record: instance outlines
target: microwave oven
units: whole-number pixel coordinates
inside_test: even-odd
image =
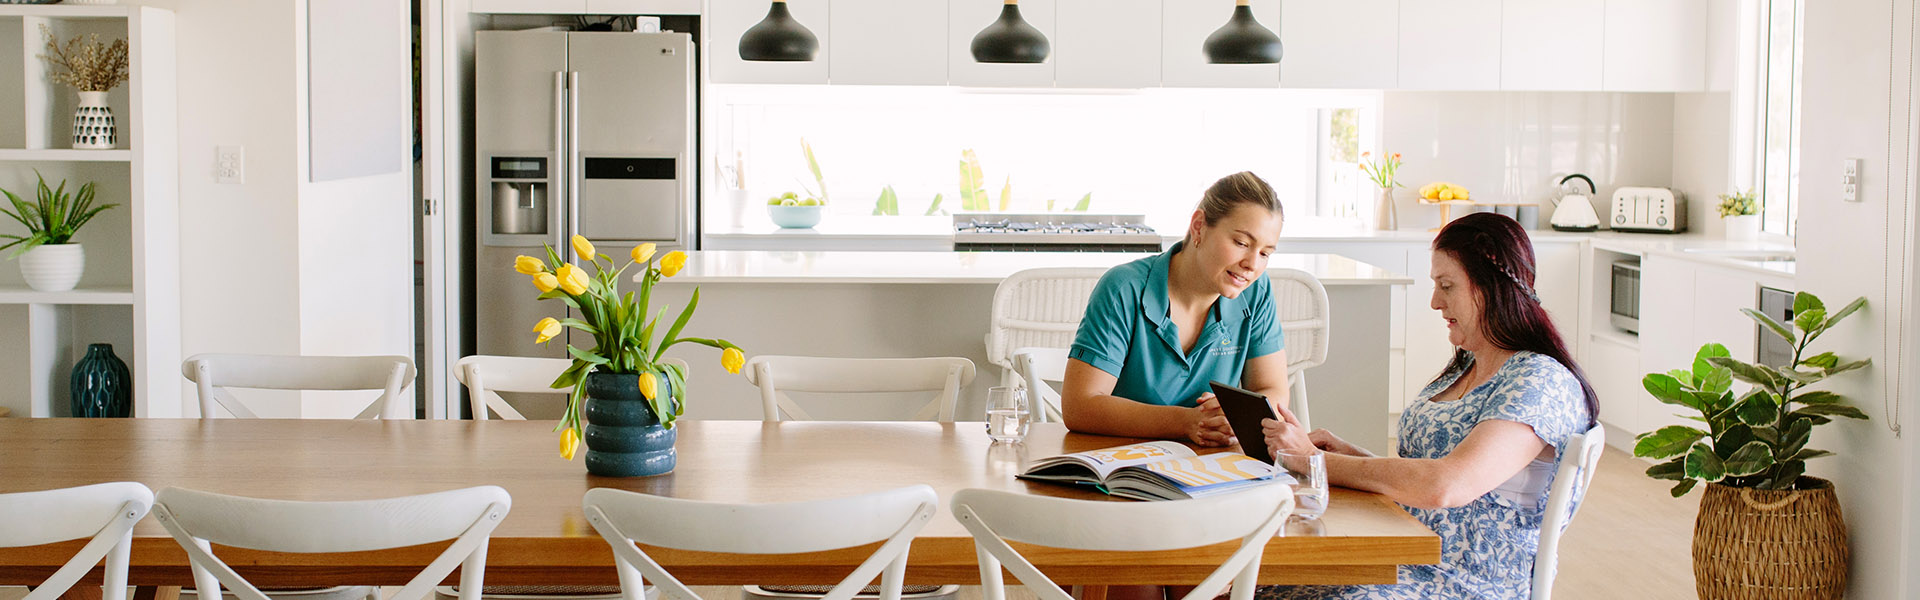
[[[1638,334],[1638,317],[1640,310],[1640,289],[1641,275],[1640,264],[1636,261],[1625,260],[1614,262],[1611,267],[1611,287],[1609,317],[1611,324],[1618,328]]]

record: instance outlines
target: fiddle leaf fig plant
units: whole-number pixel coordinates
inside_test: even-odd
[[[1785,368],[1733,360],[1724,346],[1713,342],[1700,347],[1689,370],[1683,369],[1645,375],[1642,386],[1660,402],[1690,409],[1701,415],[1684,417],[1705,424],[1706,430],[1691,426],[1669,426],[1636,437],[1635,456],[1667,460],[1645,471],[1652,478],[1677,481],[1670,492],[1680,498],[1702,481],[1734,487],[1779,490],[1793,490],[1805,471],[1805,461],[1833,453],[1806,447],[1814,426],[1828,423],[1834,418],[1867,419],[1867,415],[1831,391],[1806,389],[1832,376],[1870,365],[1870,359],[1845,361],[1829,351],[1807,356],[1808,346],[1835,324],[1867,305],[1863,296],[1830,315],[1818,297],[1802,291],[1795,296],[1793,321],[1784,323],[1752,309],[1741,310],[1773,335],[1783,338],[1793,346],[1792,362]],[[1736,397],[1731,385],[1736,379],[1752,387]]]

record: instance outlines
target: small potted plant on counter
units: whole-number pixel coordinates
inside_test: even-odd
[[[1720,201],[1716,209],[1725,226],[1725,237],[1729,240],[1751,241],[1758,238],[1761,225],[1758,205],[1753,191],[1749,190],[1718,195]]]
[[[1645,375],[1643,386],[1660,402],[1688,408],[1707,429],[1675,424],[1637,437],[1635,456],[1667,460],[1646,470],[1652,478],[1677,481],[1671,493],[1679,498],[1703,481],[1708,484],[1697,518],[1692,551],[1698,596],[1703,599],[1840,599],[1847,588],[1848,534],[1832,482],[1805,475],[1806,461],[1833,453],[1807,447],[1813,428],[1837,418],[1864,419],[1868,416],[1832,391],[1806,389],[1829,377],[1870,365],[1870,360],[1847,361],[1829,352],[1807,356],[1808,345],[1843,319],[1866,305],[1863,297],[1830,314],[1818,298],[1804,291],[1795,296],[1793,320],[1783,323],[1752,309],[1742,309],[1769,334],[1786,339],[1793,347],[1792,361],[1782,366],[1752,364],[1731,358],[1726,347],[1712,342],[1700,348],[1690,368]],[[1752,386],[1737,396],[1731,387],[1736,379]]]
[[[17,246],[12,256],[18,258],[23,277],[31,289],[46,292],[71,291],[80,280],[84,270],[85,259],[83,247],[73,240],[80,228],[101,212],[119,205],[111,204],[94,207],[95,190],[93,182],[83,184],[75,194],[66,193],[64,180],[55,188],[50,188],[36,170],[38,182],[35,202],[26,202],[11,192],[1,189],[12,209],[0,207],[0,212],[20,223],[27,228],[27,235],[0,234],[0,239],[12,240],[0,246],[0,250]]]

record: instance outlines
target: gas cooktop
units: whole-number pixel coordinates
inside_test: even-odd
[[[1070,213],[961,213],[953,215],[955,250],[1042,251],[1110,251],[1157,252],[1161,250],[1161,237],[1155,230],[1144,223],[1144,215],[1125,215]]]

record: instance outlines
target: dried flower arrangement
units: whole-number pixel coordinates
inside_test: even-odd
[[[128,80],[129,50],[125,39],[116,39],[110,44],[102,43],[98,33],[74,37],[61,46],[48,28],[41,24],[41,30],[47,41],[47,54],[38,55],[57,69],[49,75],[54,82],[68,85],[82,92],[105,92]]]

